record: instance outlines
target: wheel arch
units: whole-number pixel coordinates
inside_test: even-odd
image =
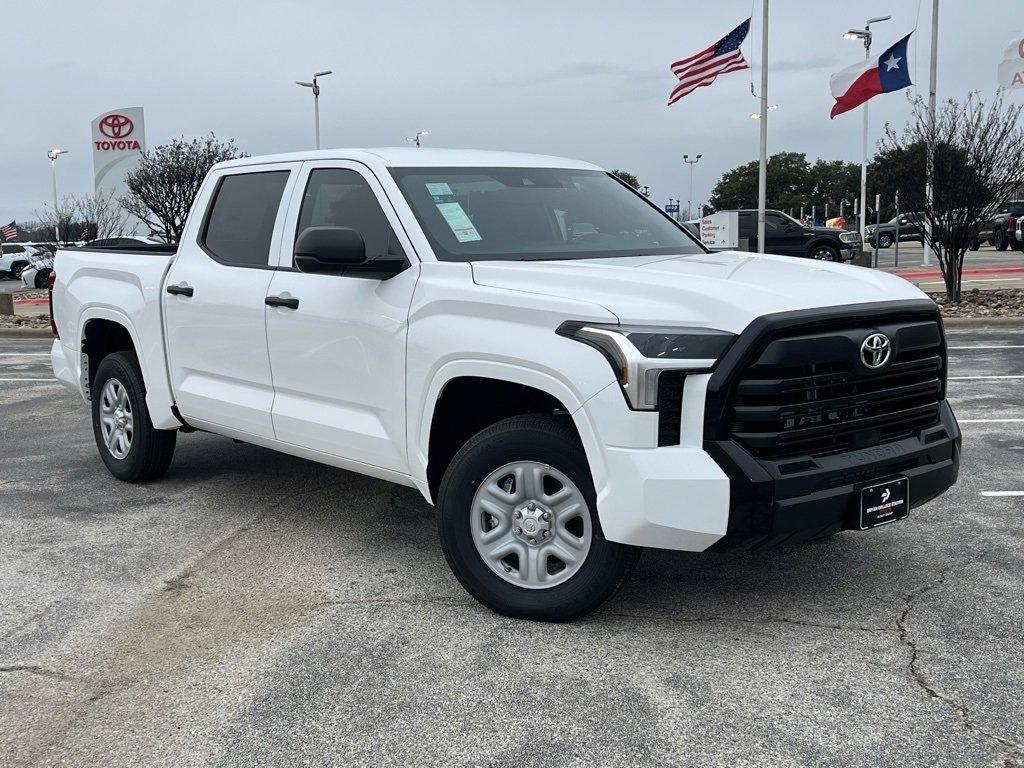
[[[156,340],[158,347],[154,349],[148,347],[128,315],[107,306],[88,306],[81,312],[79,324],[77,356],[80,389],[84,397],[89,398],[91,385],[97,368],[103,357],[116,351],[132,351],[136,353],[146,390],[146,400],[154,426],[159,429],[177,428],[182,423],[176,419],[172,410],[173,403],[167,379],[161,339]]]
[[[512,416],[539,412],[557,413],[570,419],[584,449],[592,473],[596,480],[603,464],[595,433],[582,407],[583,403],[568,385],[547,373],[529,368],[492,361],[455,361],[440,368],[427,389],[410,458],[414,480],[428,502],[433,502],[445,469],[465,440],[491,424]],[[456,408],[467,393],[472,393],[469,402],[473,417],[468,418]]]

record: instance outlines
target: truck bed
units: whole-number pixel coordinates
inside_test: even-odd
[[[135,246],[120,246],[104,248],[79,247],[58,250],[55,261],[56,278],[53,291],[54,318],[60,337],[58,350],[55,344],[54,354],[61,352],[67,367],[68,378],[72,377],[83,397],[89,397],[82,369],[82,347],[88,325],[93,322],[114,321],[125,326],[132,337],[147,384],[147,403],[156,428],[172,428],[179,425],[171,409],[173,402],[167,376],[161,305],[164,278],[177,250],[174,245],[143,245]]]

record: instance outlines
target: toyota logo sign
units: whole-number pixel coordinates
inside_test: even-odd
[[[99,130],[105,136],[112,139],[120,139],[129,136],[134,129],[134,125],[131,119],[124,115],[113,113],[102,118],[99,123]]]
[[[871,369],[878,369],[885,365],[891,357],[892,346],[890,340],[884,333],[873,333],[864,339],[860,348],[861,359],[865,366]]]

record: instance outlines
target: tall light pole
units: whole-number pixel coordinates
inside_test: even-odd
[[[929,125],[928,134],[930,138],[934,138],[934,129],[936,101],[937,59],[938,29],[938,0],[933,0],[931,38],[928,114]],[[926,182],[926,207],[931,211],[933,198],[932,178],[934,159],[934,151],[933,142],[929,141],[926,149],[927,153]],[[930,264],[929,253],[932,249],[929,244],[923,250],[923,264],[926,266]],[[931,233],[930,218],[926,218],[929,237]]]
[[[51,163],[51,167],[55,232],[55,240],[58,245],[60,244],[59,216],[57,186],[56,165],[56,161],[59,156],[69,151],[58,148],[53,148],[46,153]]]
[[[643,185],[639,190],[645,197],[649,198],[650,196],[650,189],[648,185]]]
[[[315,73],[311,82],[301,81],[295,81],[298,85],[312,89],[314,98],[315,136],[315,148],[320,150],[320,125],[318,99],[320,92],[320,88],[318,82],[318,78],[332,74],[332,71],[328,70]]]
[[[859,228],[862,240],[862,247],[867,238],[866,228],[867,172],[868,137],[868,103],[866,100],[863,105],[862,152],[861,185],[860,191]],[[852,29],[844,34],[844,39],[862,40],[865,48],[865,60],[870,59],[870,51],[872,40],[871,25],[880,22],[890,20],[891,16],[870,18],[866,23],[864,29]]]
[[[702,159],[702,154],[697,154],[694,159],[690,159],[689,154],[684,154],[683,160],[689,167],[690,173],[688,207],[687,218],[692,220],[692,205],[693,183],[693,176],[694,166]]]
[[[417,132],[413,137],[408,137],[406,141],[414,144],[417,148],[421,147],[421,137],[429,134],[429,130],[422,130]]]

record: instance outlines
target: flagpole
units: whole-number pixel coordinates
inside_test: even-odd
[[[765,220],[766,198],[767,164],[767,136],[768,102],[768,14],[769,0],[763,0],[762,21],[760,116],[760,148],[758,186],[758,216],[757,233],[758,253],[765,253]]]

